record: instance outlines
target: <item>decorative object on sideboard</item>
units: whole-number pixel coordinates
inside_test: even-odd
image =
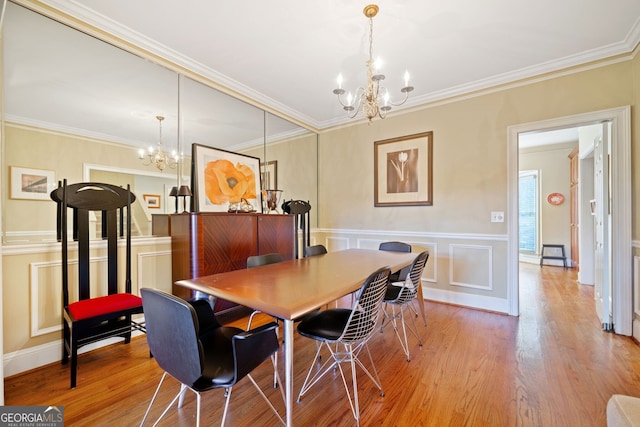
[[[147,150],[139,149],[139,159],[142,160],[145,166],[154,165],[161,171],[162,171],[168,166],[174,170],[177,166],[179,159],[177,152],[173,150],[170,155],[164,151],[162,139],[162,122],[165,118],[159,115],[155,117],[159,123],[159,138],[157,144],[157,148],[150,146]]]
[[[183,199],[183,212],[181,213],[186,213],[188,212],[186,206],[186,197],[191,197],[192,193],[188,185],[181,185],[178,190],[177,195],[177,197],[182,197]]]
[[[228,210],[229,213],[252,213],[256,211],[252,205],[244,198],[241,198],[240,202],[230,202]]]
[[[342,98],[346,91],[342,88],[343,79],[342,74],[339,74],[337,79],[338,87],[332,91],[338,98],[339,103],[348,114],[350,118],[355,118],[361,110],[367,118],[370,124],[373,118],[378,117],[384,119],[388,111],[394,106],[399,106],[403,104],[407,101],[409,93],[415,89],[409,85],[409,73],[405,70],[404,79],[404,86],[399,91],[404,94],[404,99],[398,103],[394,103],[389,100],[390,96],[388,90],[384,87],[380,86],[380,81],[384,80],[385,76],[378,71],[381,64],[379,58],[375,61],[373,59],[373,19],[377,14],[380,8],[376,5],[372,4],[366,6],[363,11],[364,15],[369,19],[369,58],[366,63],[367,69],[367,81],[365,87],[359,87],[356,91],[354,97],[349,91],[345,103]]]
[[[263,213],[270,214],[272,213],[279,214],[278,206],[282,195],[283,190],[271,189],[266,189],[262,191],[263,205],[264,203]]]
[[[173,186],[170,191],[169,195],[170,197],[174,197],[175,201],[175,209],[174,213],[177,214],[178,212],[178,188],[177,186]]]

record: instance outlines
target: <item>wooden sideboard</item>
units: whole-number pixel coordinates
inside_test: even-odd
[[[294,215],[200,212],[196,213],[172,214],[170,220],[170,226],[172,241],[172,269],[173,293],[183,298],[193,298],[191,291],[174,284],[178,280],[194,278],[228,271],[246,268],[246,261],[248,256],[277,252],[286,260],[295,259],[294,244],[295,240]],[[214,309],[221,320],[230,319],[242,314],[241,307],[224,300],[217,300]]]

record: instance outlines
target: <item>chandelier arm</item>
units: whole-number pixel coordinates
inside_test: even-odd
[[[397,103],[390,101],[389,102],[390,105],[396,107],[403,105],[408,99],[409,95],[409,91],[404,91],[404,98],[401,102]]]

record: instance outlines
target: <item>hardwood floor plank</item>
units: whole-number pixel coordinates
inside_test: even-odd
[[[605,407],[610,396],[615,393],[640,396],[640,347],[631,339],[602,331],[594,309],[593,288],[577,284],[574,271],[522,264],[520,274],[520,317],[514,317],[425,301],[428,327],[418,326],[424,346],[419,347],[414,337],[409,338],[411,362],[407,362],[392,329],[376,334],[369,345],[385,391],[384,398],[367,377],[358,371],[358,379],[362,426],[606,426]],[[57,363],[5,379],[6,405],[64,405],[66,426],[133,426],[139,424],[162,373],[149,354],[145,338],[139,336],[130,345],[118,344],[81,355],[79,359],[78,388],[68,389],[68,368]],[[354,422],[339,373],[332,373],[316,385],[295,407],[294,423],[301,426],[352,426]],[[247,380],[243,380],[233,389],[227,425],[277,426],[276,419]],[[315,343],[295,334],[294,392],[298,392],[315,352]],[[225,398],[221,389],[203,394],[202,425],[219,425]],[[182,409],[172,408],[160,426],[191,426],[195,424],[195,397],[190,392]],[[266,362],[256,370],[254,376],[280,412],[285,408],[279,391],[270,386],[272,367]],[[177,382],[171,378],[161,391],[151,415],[157,417],[179,389]],[[246,326],[246,318],[235,322],[240,327]]]

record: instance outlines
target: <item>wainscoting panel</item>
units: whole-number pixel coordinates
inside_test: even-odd
[[[34,337],[61,330],[62,308],[62,289],[61,268],[59,260],[49,262],[38,262],[30,263],[30,301],[31,337]],[[96,257],[90,259],[90,278],[98,278],[93,281],[89,292],[93,295],[101,295],[106,293],[107,286],[106,281],[107,257]],[[77,258],[68,262],[69,268],[68,272],[69,278],[69,297],[71,301],[78,300],[78,289],[75,285],[78,281]]]
[[[171,293],[172,291],[172,266],[171,250],[166,251],[146,252],[138,252],[137,261],[137,279],[138,289],[132,289],[133,292],[139,294],[139,288],[148,287],[162,290]]]
[[[331,252],[349,249],[350,248],[349,243],[349,238],[343,237],[328,237],[324,240],[326,241],[327,250]]]
[[[449,249],[450,285],[487,290],[493,290],[492,258],[492,246],[450,244]]]

